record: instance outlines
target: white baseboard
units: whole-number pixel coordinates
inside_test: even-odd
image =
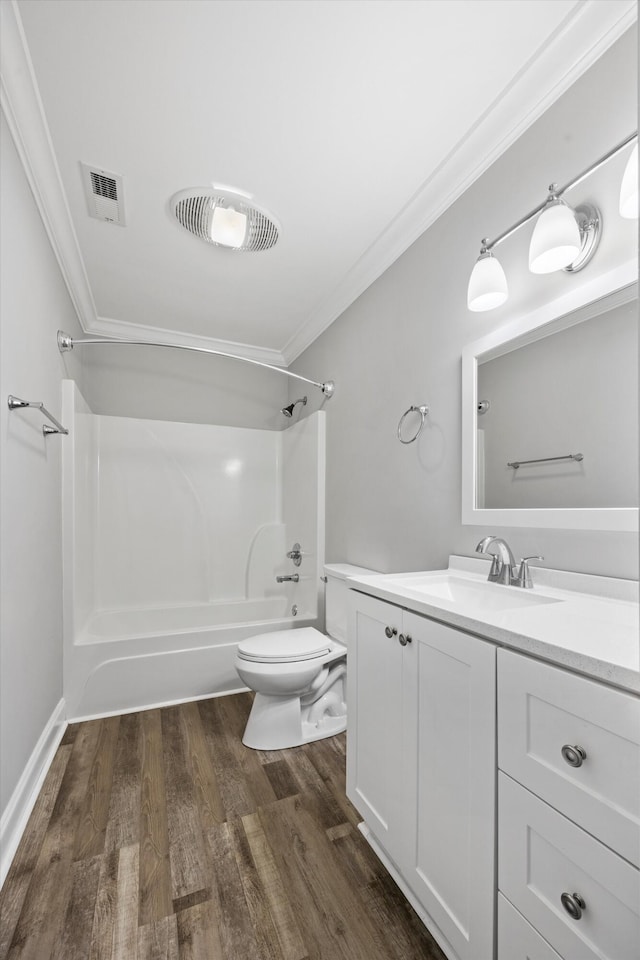
[[[3,884],[32,810],[52,761],[67,726],[65,700],[61,699],[53,711],[28,761],[17,785],[0,820],[0,887]]]

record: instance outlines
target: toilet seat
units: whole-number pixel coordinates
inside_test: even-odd
[[[243,660],[261,663],[291,663],[319,658],[329,654],[331,647],[329,639],[313,627],[273,632],[251,637],[240,642],[238,649],[238,657]]]

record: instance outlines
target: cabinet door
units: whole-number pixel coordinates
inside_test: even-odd
[[[476,960],[493,957],[495,798],[495,646],[440,623],[406,613],[404,625],[412,640],[405,648],[405,718],[407,827],[413,834],[401,847],[408,852],[409,862],[403,864],[403,871],[411,887],[461,960]]]
[[[385,602],[351,591],[348,648],[347,694],[348,706],[347,767],[347,794],[372,831],[391,857],[395,855],[394,842],[398,822],[402,821],[401,753],[402,749],[402,671],[403,651],[398,639],[402,628],[402,609]]]

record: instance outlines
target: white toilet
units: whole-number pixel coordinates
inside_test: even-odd
[[[346,728],[346,691],[347,577],[375,572],[347,564],[328,564],[323,568],[326,579],[325,606],[327,636],[312,627],[297,628],[257,635],[240,642],[235,665],[241,680],[256,693],[242,742],[250,748],[264,750],[284,749],[338,734]]]

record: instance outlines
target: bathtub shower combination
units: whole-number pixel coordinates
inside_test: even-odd
[[[72,380],[63,386],[63,420],[70,428],[69,444],[65,447],[63,489],[65,696],[69,719],[137,709],[171,701],[230,692],[241,687],[234,665],[238,642],[255,634],[317,624],[321,619],[324,548],[324,413],[318,412],[280,432],[254,429],[93,415]],[[286,555],[300,543],[301,565]],[[300,579],[276,581],[296,573]]]

